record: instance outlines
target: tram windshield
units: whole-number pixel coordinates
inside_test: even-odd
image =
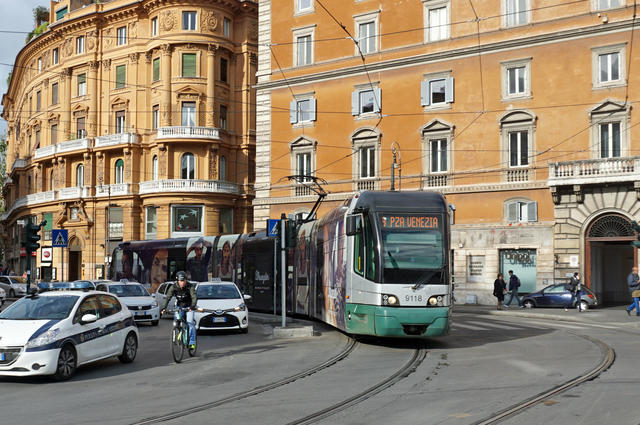
[[[436,215],[414,214],[380,214],[382,243],[383,275],[384,283],[416,283],[435,284],[442,283],[441,271],[445,265],[445,259],[443,242],[444,238],[441,223],[441,217]]]

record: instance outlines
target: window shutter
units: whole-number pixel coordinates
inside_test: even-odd
[[[359,107],[359,91],[353,91],[351,95],[351,111],[352,115],[356,116],[360,114]]]
[[[518,220],[518,203],[516,202],[512,202],[508,204],[507,205],[507,221],[511,223],[513,222],[517,222]]]
[[[454,102],[454,79],[453,77],[449,77],[445,79],[445,102],[450,103]]]
[[[529,202],[527,205],[527,210],[528,208],[527,214],[529,223],[530,222],[537,222],[537,202],[533,201],[535,202]]]
[[[314,99],[310,99],[310,120],[312,121],[316,121],[317,119],[316,113],[317,107],[317,99],[313,98]]]
[[[293,124],[297,123],[297,102],[298,101],[294,100],[290,102],[290,123]]]
[[[381,112],[382,105],[381,100],[381,90],[379,87],[375,87],[373,91],[374,91],[375,101],[374,108],[374,112]]]
[[[160,60],[159,58],[155,58],[153,61],[153,81],[158,81],[160,78]]]
[[[426,106],[430,105],[429,85],[428,81],[423,81],[420,83],[421,95],[421,104],[422,106]]]
[[[124,87],[126,83],[125,84],[126,76],[126,67],[125,65],[121,65],[116,67],[116,88]]]
[[[186,53],[182,55],[183,62],[182,67],[182,77],[196,77],[196,54]]]

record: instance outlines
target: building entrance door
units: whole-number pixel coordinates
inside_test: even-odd
[[[631,301],[627,287],[626,279],[634,264],[637,264],[637,250],[629,243],[635,239],[635,234],[628,219],[620,215],[614,214],[608,214],[595,219],[588,229],[585,243],[586,253],[585,282],[596,294],[600,302],[608,305],[627,304]]]
[[[82,252],[80,244],[78,240],[75,238],[69,242],[69,263],[68,280],[71,281],[77,280],[82,278],[81,272],[82,256]]]

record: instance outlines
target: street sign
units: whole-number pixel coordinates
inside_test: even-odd
[[[278,236],[279,232],[279,226],[280,220],[278,219],[268,219],[267,222],[267,230],[268,236],[274,236],[272,237]]]
[[[67,247],[68,245],[68,230],[66,229],[52,229],[52,247]]]
[[[53,255],[53,251],[52,247],[41,247],[41,262],[43,263],[47,263],[52,261]]]

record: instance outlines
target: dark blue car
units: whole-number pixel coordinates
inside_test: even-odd
[[[555,284],[544,288],[540,291],[523,296],[522,302],[526,308],[543,307],[553,307],[564,308],[571,300],[571,292],[568,291],[565,284]],[[583,286],[579,298],[582,310],[587,310],[588,308],[598,306],[597,298],[591,290]]]

